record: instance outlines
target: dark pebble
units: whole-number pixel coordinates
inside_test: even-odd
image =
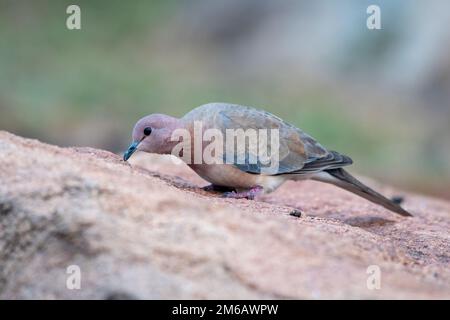
[[[301,218],[302,212],[298,210],[294,210],[290,212],[289,215],[299,218],[300,216]]]
[[[391,198],[392,202],[393,202],[398,205],[402,204],[404,202],[404,198],[401,196],[394,196]]]

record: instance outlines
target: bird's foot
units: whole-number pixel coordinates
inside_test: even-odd
[[[263,187],[259,186],[255,186],[249,190],[241,192],[234,192],[236,191],[228,192],[224,192],[223,197],[227,198],[242,199],[244,198],[250,200],[256,199],[254,198],[259,195],[263,192]]]
[[[235,191],[235,189],[231,187],[222,186],[211,184],[203,187],[202,186],[202,190],[210,192],[231,192]]]

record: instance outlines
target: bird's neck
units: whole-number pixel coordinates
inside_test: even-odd
[[[176,118],[171,118],[164,126],[164,140],[163,144],[161,147],[161,153],[166,154],[171,154],[174,147],[178,144],[180,140],[178,139],[179,133],[180,132],[187,131],[185,125],[180,119]]]

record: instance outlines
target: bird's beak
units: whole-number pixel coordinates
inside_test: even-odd
[[[138,146],[140,142],[133,142],[129,147],[125,153],[124,152],[123,159],[125,161],[127,161],[137,149]]]

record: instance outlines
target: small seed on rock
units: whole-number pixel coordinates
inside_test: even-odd
[[[0,202],[0,215],[7,215],[12,211],[13,207],[12,203],[8,202]]]
[[[295,217],[299,217],[297,218],[301,217],[302,213],[300,210],[297,210],[295,209],[293,210],[288,214]]]
[[[394,203],[399,205],[403,203],[404,199],[404,197],[400,196],[393,196],[391,199],[392,203],[393,201]]]

